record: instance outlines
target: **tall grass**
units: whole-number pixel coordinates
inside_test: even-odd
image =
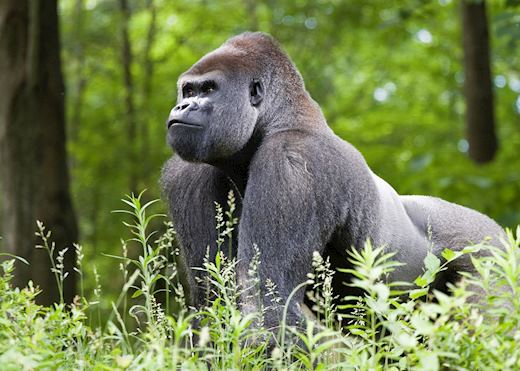
[[[80,274],[80,298],[71,304],[58,303],[50,307],[38,306],[34,300],[40,291],[30,283],[23,289],[13,288],[10,283],[13,275],[13,260],[3,261],[0,282],[0,363],[2,370],[35,369],[172,369],[193,370],[210,369],[243,370],[282,369],[427,369],[520,369],[520,298],[520,226],[516,232],[516,239],[511,231],[502,248],[482,244],[457,252],[445,249],[443,262],[431,254],[426,257],[424,273],[413,284],[387,283],[385,277],[399,265],[384,249],[367,243],[362,249],[350,251],[353,279],[350,285],[362,291],[364,295],[342,298],[338,305],[332,289],[333,271],[328,262],[315,253],[313,260],[314,270],[304,284],[315,289],[310,297],[316,318],[307,321],[304,328],[294,328],[282,322],[280,329],[274,335],[262,326],[263,314],[270,308],[262,308],[260,312],[243,315],[239,309],[238,299],[246,289],[236,283],[236,260],[227,258],[225,242],[235,231],[237,222],[233,214],[233,198],[230,194],[227,213],[217,206],[218,245],[221,249],[215,259],[206,258],[202,268],[208,293],[206,306],[198,311],[188,309],[175,260],[174,233],[170,223],[163,237],[148,231],[149,221],[160,216],[146,213],[154,202],[143,204],[141,195],[125,199],[126,209],[121,211],[131,219],[125,222],[132,234],[132,244],[122,243],[122,256],[113,256],[115,266],[120,268],[124,283],[108,317],[98,319],[100,326],[90,326],[89,316],[101,316],[96,304],[104,295],[99,286],[93,298],[84,298],[82,248],[74,245],[78,258],[75,274]],[[472,258],[479,276],[466,275],[459,285],[453,286],[451,296],[429,289],[433,279],[450,261],[480,249],[488,251],[482,258]],[[52,265],[58,287],[62,287],[68,273],[64,271],[61,254]],[[51,259],[54,247],[49,234],[40,223],[38,233]],[[275,286],[268,281],[266,294],[275,306],[281,303]],[[250,268],[253,285],[259,286],[255,276],[260,260],[257,255]],[[482,298],[477,303],[467,300],[476,286]],[[129,258],[128,245],[140,249],[139,258]]]

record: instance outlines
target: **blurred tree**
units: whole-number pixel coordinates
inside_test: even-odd
[[[61,69],[57,6],[56,0],[43,1],[3,0],[0,4],[0,84],[3,90],[0,102],[0,142],[1,172],[3,184],[2,203],[4,245],[9,252],[30,260],[31,267],[17,267],[15,284],[24,285],[30,279],[44,290],[37,298],[43,303],[48,304],[58,300],[58,290],[46,251],[34,249],[36,220],[41,220],[52,233],[52,239],[56,245],[56,253],[78,240],[76,220],[69,193],[69,178],[66,160],[66,140],[64,110],[64,88]],[[65,255],[64,268],[70,275],[65,282],[64,299],[70,303],[75,293],[75,281],[72,269],[75,262],[74,250],[70,249]]]
[[[243,0],[248,20],[248,27],[250,31],[258,31],[259,27],[258,11],[257,10],[258,6],[258,2],[255,0]]]
[[[137,132],[137,123],[135,111],[134,82],[132,71],[133,58],[132,47],[130,41],[129,30],[129,26],[131,15],[131,10],[127,0],[120,0],[119,3],[122,20],[121,21],[121,51],[125,93],[125,115],[127,127],[127,133],[130,168],[129,181],[129,188],[131,193],[138,194],[138,179],[139,181],[137,154],[138,143]]]
[[[68,127],[71,141],[77,141],[79,127],[81,123],[81,111],[83,106],[84,96],[87,80],[85,73],[84,38],[82,37],[84,25],[84,0],[75,0],[73,19],[74,28],[72,32],[76,41],[73,48],[76,62],[75,67],[75,74],[78,78],[78,82],[74,87],[72,94],[73,95],[74,103],[71,107],[72,112]]]
[[[153,125],[151,121],[151,114],[150,101],[152,97],[152,85],[154,69],[154,61],[152,55],[152,50],[155,43],[157,28],[157,9],[153,0],[147,0],[146,7],[150,15],[150,20],[147,32],[143,55],[143,80],[142,99],[141,110],[143,117],[140,134],[141,144],[140,159],[146,159],[150,152],[150,144],[149,127]],[[140,172],[140,180],[149,178],[150,171],[149,164],[145,161],[141,161],[139,166]]]
[[[492,160],[497,150],[497,140],[495,128],[493,94],[491,78],[488,25],[485,0],[461,0],[461,6],[465,77],[464,82],[464,91],[466,102],[466,128],[469,147],[469,157],[478,163],[484,163]]]

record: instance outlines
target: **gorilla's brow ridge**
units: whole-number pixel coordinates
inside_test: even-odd
[[[212,70],[201,74],[196,74],[192,72],[188,71],[179,78],[179,87],[183,87],[187,84],[199,85],[203,83],[208,81],[212,81],[216,82],[220,79],[225,78],[226,74],[220,69]]]

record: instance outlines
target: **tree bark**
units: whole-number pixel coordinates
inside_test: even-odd
[[[22,287],[30,279],[44,291],[37,297],[42,304],[50,304],[59,300],[57,284],[46,252],[35,248],[36,220],[41,220],[52,233],[52,239],[56,245],[56,252],[69,246],[69,251],[65,254],[64,269],[69,275],[64,284],[64,301],[71,302],[75,293],[75,276],[72,270],[75,263],[75,254],[71,244],[78,240],[77,225],[69,191],[69,176],[66,159],[66,141],[64,107],[64,87],[61,67],[57,4],[57,0],[3,0],[0,4],[0,82],[3,92],[0,102],[0,140],[1,172],[3,183],[2,201],[4,246],[12,253],[28,259],[31,264],[30,268],[18,266],[14,283]]]
[[[138,171],[137,150],[138,146],[137,139],[137,127],[135,114],[134,93],[134,85],[132,71],[133,56],[129,36],[129,24],[131,13],[127,0],[120,0],[120,10],[122,18],[121,27],[122,49],[122,58],[125,92],[125,115],[127,124],[128,144],[130,169],[129,170],[129,185],[131,193],[137,194],[138,181],[139,177]]]
[[[485,0],[477,1],[461,0],[465,78],[464,87],[466,102],[466,127],[470,158],[478,163],[484,163],[492,160],[497,150],[498,145],[495,130],[493,94],[490,63],[489,35]]]
[[[84,0],[76,0],[74,11],[74,24],[75,26],[73,32],[75,43],[73,50],[75,62],[74,74],[76,79],[74,86],[73,103],[71,109],[71,113],[69,117],[69,137],[72,142],[77,142],[79,133],[79,129],[81,126],[81,117],[83,105],[83,100],[85,89],[87,84],[87,80],[84,73],[85,67],[85,63],[83,35]]]
[[[157,11],[155,5],[154,0],[147,0],[147,7],[150,13],[150,20],[144,52],[144,58],[143,62],[144,68],[142,99],[142,111],[144,115],[143,124],[141,127],[141,158],[144,159],[149,156],[149,129],[151,113],[150,103],[150,99],[152,91],[152,81],[154,70],[154,62],[151,54],[153,46],[155,42],[156,30],[157,29],[156,25]],[[142,179],[148,179],[149,173],[149,167],[146,161],[142,161],[141,173]]]
[[[2,248],[10,253],[29,259],[34,248],[34,238],[36,215],[35,209],[37,185],[36,173],[38,158],[40,158],[40,147],[35,145],[40,135],[40,123],[35,114],[37,78],[34,63],[36,49],[35,40],[30,40],[29,13],[29,5],[27,1],[10,0],[0,2],[0,86],[3,86],[0,101],[0,177],[2,183]],[[17,264],[13,283],[17,286],[24,286],[30,278],[30,268],[22,264]]]

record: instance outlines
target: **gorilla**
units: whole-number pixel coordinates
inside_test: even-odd
[[[228,193],[231,189],[237,197],[238,230],[231,239],[229,253],[237,259],[237,282],[244,288],[250,284],[248,271],[257,248],[261,255],[257,273],[263,291],[269,279],[275,284],[280,297],[285,300],[312,269],[313,251],[329,257],[333,267],[349,267],[347,249],[361,248],[368,239],[396,254],[394,258],[404,264],[391,274],[390,280],[411,282],[423,272],[423,260],[429,250],[439,257],[445,247],[458,250],[489,237],[497,244],[504,232],[493,220],[478,212],[434,197],[398,195],[394,189],[370,170],[361,154],[352,145],[335,135],[329,127],[319,106],[310,96],[296,67],[274,39],[267,34],[247,32],[231,38],[218,48],[206,55],[178,78],[178,104],[171,110],[167,123],[167,141],[176,153],[163,167],[161,182],[186,265],[193,268],[201,267],[208,248],[211,259],[216,256],[215,201],[225,206]],[[466,254],[437,277],[434,287],[441,289],[458,278],[457,272],[475,270]],[[188,269],[189,301],[196,308],[204,304],[205,292],[198,284],[202,271]],[[297,291],[288,308],[288,324],[298,324],[302,317],[301,305],[305,296],[304,289]],[[266,297],[243,295],[240,300],[241,310],[246,313],[272,305]],[[351,294],[350,288],[341,283],[349,279],[343,274],[334,274],[333,293],[341,297]],[[278,326],[281,316],[281,307],[266,314],[265,324],[268,328]]]

